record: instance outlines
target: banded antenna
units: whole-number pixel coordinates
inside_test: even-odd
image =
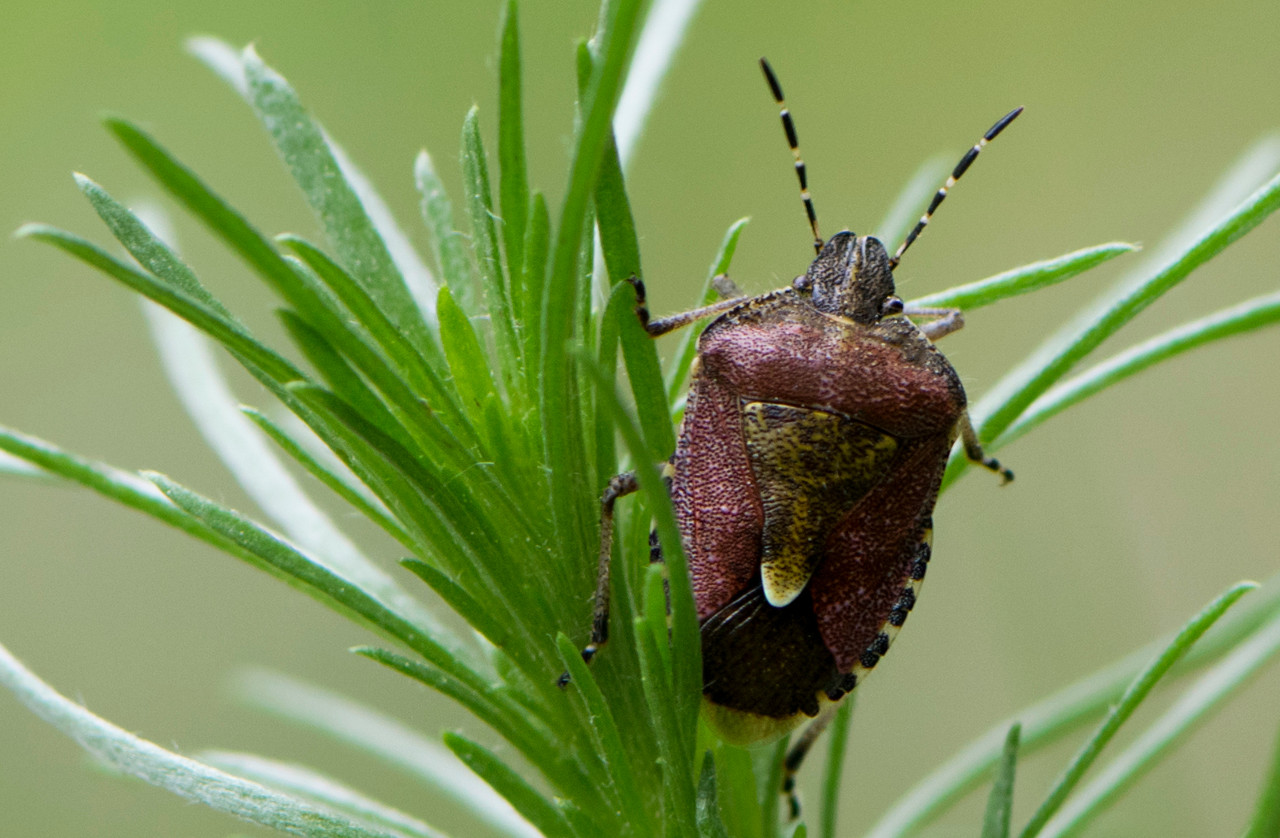
[[[785,103],[783,94],[778,80],[766,58],[762,57],[759,62],[771,91],[780,109],[780,116],[788,142],[795,161],[795,170],[800,184],[801,194],[813,236],[815,252],[820,253],[825,242],[820,234],[816,214],[807,184],[806,168],[800,154],[796,130],[790,112]]]
[[[1002,131],[1023,111],[1023,107],[1018,107],[997,121],[983,136],[978,142],[965,153],[943,185],[934,196],[927,209],[914,228],[905,239],[889,262],[890,270],[895,269],[906,251],[926,227],[934,213],[960,178],[975,160],[984,147]]]

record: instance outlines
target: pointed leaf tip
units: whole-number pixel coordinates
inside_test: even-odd
[[[18,227],[12,234],[14,238],[34,238],[38,237],[42,234],[48,234],[56,229],[48,225],[40,222],[27,222]]]
[[[248,87],[241,50],[218,38],[204,35],[187,38],[183,44],[187,52],[201,62],[227,83],[241,96],[247,96]]]

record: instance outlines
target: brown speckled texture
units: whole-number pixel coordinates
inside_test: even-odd
[[[811,602],[823,643],[842,674],[854,670],[883,631],[910,578],[918,546],[927,528],[947,457],[967,401],[954,369],[910,321],[900,316],[869,323],[815,309],[809,292],[786,289],[743,302],[713,322],[702,336],[673,468],[672,494],[689,558],[699,616],[704,622],[760,581],[766,530],[758,452],[754,463],[744,435],[744,404],[758,402],[829,412],[846,418],[856,434],[881,433],[898,443],[889,465],[875,468],[880,475],[837,521],[829,518],[831,529],[810,565],[817,566],[804,595],[795,604]]]

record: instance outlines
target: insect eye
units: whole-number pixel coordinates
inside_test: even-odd
[[[882,305],[881,310],[883,316],[891,316],[901,314],[904,310],[904,304],[902,300],[895,296],[891,296],[886,299]]]

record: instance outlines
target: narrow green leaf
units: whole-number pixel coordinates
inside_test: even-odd
[[[557,777],[553,769],[562,762],[546,729],[541,726],[537,717],[529,715],[490,684],[469,685],[460,681],[430,663],[423,663],[386,649],[375,647],[354,647],[351,651],[396,671],[456,701],[509,741],[536,766],[553,779]]]
[[[1256,583],[1244,582],[1233,586],[1209,604],[1187,623],[1173,640],[1130,685],[1124,694],[1092,736],[1077,752],[1020,834],[1021,838],[1034,838],[1052,815],[1056,812],[1106,745],[1174,663],[1194,644],[1197,639],[1243,595],[1257,587]]]
[[[574,830],[561,811],[487,749],[456,733],[446,732],[443,737],[445,744],[471,769],[511,803],[513,807],[545,835],[574,835]]]
[[[541,192],[534,191],[531,198],[531,206],[524,244],[523,273],[523,284],[525,288],[524,307],[520,314],[526,366],[526,384],[529,405],[539,405],[539,386],[543,347],[541,334],[543,297],[548,269],[548,258],[551,238],[550,217],[545,198]]]
[[[662,762],[656,733],[649,709],[652,690],[658,688],[645,680],[640,660],[641,642],[636,635],[636,616],[644,611],[644,575],[649,565],[647,522],[649,518],[641,496],[633,496],[615,507],[614,556],[611,566],[610,583],[612,608],[609,623],[609,642],[602,651],[594,672],[600,683],[613,687],[609,699],[629,759],[647,801],[652,802],[658,793]],[[573,618],[567,625],[575,628],[574,639],[581,644],[579,632],[589,626],[589,621],[582,608],[588,601],[574,602]],[[598,566],[595,561],[573,561],[593,584]],[[592,723],[583,705],[574,704],[575,711],[581,707],[582,729],[588,729]],[[563,584],[581,584],[575,580]],[[666,645],[665,632],[661,642]]]
[[[387,355],[378,351],[370,338],[331,295],[317,274],[301,261],[287,256],[286,260],[313,301],[308,317],[304,318],[325,343],[329,343],[357,369],[382,393],[389,411],[376,410],[365,418],[375,421],[381,430],[412,450],[422,450],[460,468],[472,465],[475,457],[466,447],[478,443],[478,435],[459,405],[453,392],[438,378],[433,377],[429,385],[420,379],[415,382],[432,388],[426,392],[411,390],[408,382],[391,367]],[[369,397],[363,395],[357,400],[354,392],[343,396],[367,406]],[[424,398],[437,410],[422,410]],[[341,376],[343,383],[354,384],[349,376]]]
[[[118,202],[101,187],[86,176],[75,173],[76,182],[102,220],[106,223],[115,237],[145,269],[176,287],[224,317],[228,321],[237,322],[233,314],[203,286],[194,273],[169,246],[159,238],[131,211]]]
[[[110,118],[105,124],[136,159],[150,170],[157,180],[211,228],[309,322],[336,340],[348,332],[347,324],[340,319],[336,321],[333,313],[307,284],[302,273],[278,254],[268,240],[186,168],[144,132],[127,122]],[[444,416],[457,420],[461,415],[449,392],[442,387],[426,394]],[[255,355],[248,355],[248,359],[280,382],[301,378],[300,372],[288,377],[279,365],[274,366]],[[438,415],[415,409],[407,413],[407,417],[429,431],[440,423]],[[438,449],[446,452],[458,450],[458,445],[447,440],[438,440]],[[184,311],[173,310],[207,331],[203,323]],[[139,288],[135,288],[170,308],[175,306]],[[27,233],[50,233],[51,228],[31,227]],[[465,433],[467,424],[455,421],[455,428]],[[360,350],[357,344],[347,343],[343,350]],[[129,279],[103,267],[127,283]]]
[[[1256,633],[1202,676],[1156,721],[1090,783],[1064,805],[1057,815],[1046,824],[1042,836],[1063,836],[1076,834],[1124,792],[1166,752],[1253,675],[1280,650],[1280,619]],[[1275,836],[1275,830],[1261,834]]]
[[[782,798],[781,791],[785,766],[785,759],[790,746],[790,736],[785,736],[772,747],[761,751],[757,760],[757,771],[764,777],[763,786],[759,792],[763,799],[763,826],[765,838],[774,838],[781,835],[779,809]],[[760,771],[761,764],[767,757],[767,771]]]
[[[412,549],[417,546],[400,523],[390,512],[380,499],[339,461],[323,462],[285,430],[253,407],[241,406],[241,411],[294,460],[300,464],[310,474],[378,525],[399,543]]]
[[[521,360],[520,347],[512,312],[511,297],[504,276],[495,223],[486,155],[479,129],[477,108],[473,106],[464,122],[462,138],[462,168],[467,191],[467,206],[472,228],[472,246],[484,286],[486,307],[492,327],[498,358],[498,367],[509,398],[514,395],[514,385]]]
[[[5,452],[0,452],[0,475],[4,475],[21,478],[47,480],[51,479],[53,475],[35,466]]]
[[[441,464],[416,453],[418,447],[408,448],[394,437],[385,433],[365,416],[326,389],[301,383],[291,393],[356,433],[377,452],[378,456],[406,477],[417,487],[421,498],[455,528],[453,537],[466,544],[480,547],[481,564],[507,558],[500,539],[485,522],[501,518],[508,526],[507,533],[530,533],[527,508],[516,505],[510,496],[504,494],[491,473],[493,462],[477,462],[470,453],[443,441],[445,447],[438,449],[429,446],[437,443],[433,439],[425,450],[440,454]]]
[[[647,333],[634,312],[635,292],[627,282],[615,284],[607,310],[615,318],[623,356],[640,423],[650,450],[664,460],[675,453],[675,438],[654,339]]]
[[[644,331],[634,314],[634,292],[623,281],[630,277],[642,277],[638,240],[615,142],[610,134],[606,139],[594,195],[602,251],[613,287],[608,308],[624,321],[619,324],[624,359],[636,398],[637,412],[646,437],[656,450],[674,452],[675,441],[665,400],[660,367],[654,342]]]
[[[411,294],[430,325],[434,320],[434,302],[438,284],[392,215],[385,202],[370,182],[332,139],[325,135],[335,161],[384,242],[391,257],[403,276]],[[185,42],[187,50],[210,68],[252,106],[252,93],[246,74],[243,52],[218,39],[206,36],[194,36]]]
[[[593,186],[641,5],[638,0],[620,0],[607,6],[606,24],[598,34],[601,59],[583,101],[582,118],[574,139],[569,178],[551,253],[551,269],[541,305],[540,404],[546,462],[554,465],[548,480],[557,536],[568,550],[589,556],[594,528],[583,516],[583,492],[595,492],[599,486],[582,487],[575,465],[586,460],[585,442],[575,431],[578,423],[565,420],[577,411],[576,384],[577,371],[564,363],[565,351],[581,339],[572,332],[581,315],[578,300],[581,249]]]
[[[364,448],[364,463],[378,469],[381,479],[391,485],[412,487],[396,490],[402,503],[395,508],[402,520],[418,522],[438,555],[471,591],[486,585],[502,602],[518,629],[517,637],[528,638],[534,636],[531,608],[543,619],[550,619],[542,591],[509,571],[517,564],[506,554],[503,537],[522,532],[523,517],[506,508],[491,508],[484,497],[475,493],[476,482],[434,466],[429,460],[415,456],[380,431],[350,406],[324,389],[303,385],[289,391],[307,406],[332,420],[347,444]],[[487,522],[503,519],[508,531],[497,534]],[[512,602],[521,602],[523,607],[514,610]]]
[[[472,247],[484,284],[487,306],[491,313],[506,306],[507,296],[502,273],[502,261],[499,249],[486,152],[480,135],[478,107],[473,105],[464,119],[462,135],[461,161],[466,191],[466,205],[472,228]]]
[[[708,741],[716,754],[717,794],[720,804],[720,813],[730,834],[736,838],[765,838],[765,819],[762,807],[762,800],[776,797],[772,789],[768,795],[762,794],[756,774],[756,765],[749,750],[722,743],[703,723],[699,725],[700,741]]]
[[[1228,212],[1274,176],[1280,168],[1280,132],[1272,132],[1261,136],[1242,152],[1214,183],[1212,187],[1190,211],[1185,214],[1174,228],[1153,245],[1144,247],[1143,265],[1130,272],[1113,288],[1093,301],[1091,308],[1097,310],[1107,305],[1144,280],[1149,268],[1168,262]]]
[[[87,753],[127,774],[193,801],[263,826],[296,835],[344,838],[386,838],[404,833],[364,827],[348,819],[164,749],[111,724],[57,693],[0,646],[0,684],[12,691],[31,711],[77,742]]]
[[[609,298],[603,311],[597,336],[596,363],[601,370],[616,371],[618,363],[619,335],[623,310],[634,307],[634,293],[628,293],[630,289],[623,284],[619,284]],[[602,480],[620,470],[616,447],[616,434],[612,424],[602,421],[596,421],[594,429],[594,461],[598,474]],[[592,414],[598,417],[600,412],[592,407]]]
[[[150,304],[144,309],[169,380],[201,434],[259,507],[293,540],[333,570],[368,591],[397,613],[425,626],[442,638],[451,636],[431,613],[358,549],[320,508],[314,504],[270,449],[259,432],[244,414],[217,366],[209,342],[190,325],[157,306]],[[308,330],[298,321],[297,328]]]
[[[107,254],[96,246],[72,234],[44,225],[28,224],[19,229],[15,235],[49,243],[102,271],[135,291],[169,309],[211,336],[239,358],[252,363],[274,379],[282,382],[305,379],[305,375],[285,359],[254,339],[243,327],[178,288],[140,271]]]
[[[965,310],[972,310],[1012,296],[1028,293],[1064,281],[1120,255],[1138,250],[1138,246],[1121,242],[1113,242],[1078,250],[1058,257],[1033,263],[980,280],[912,300],[908,305],[916,307],[953,307]]]
[[[1273,838],[1280,834],[1280,735],[1278,735],[1274,747],[1271,766],[1263,783],[1252,819],[1243,838]]]
[[[595,188],[594,199],[602,252],[608,271],[610,282],[614,285],[630,277],[643,277],[638,238],[615,142],[611,133],[606,140]]]
[[[696,341],[706,323],[689,326],[685,329],[674,355],[675,363],[670,367],[667,379],[668,402],[674,405],[683,390],[696,353]],[[708,305],[716,299],[716,293],[710,282],[715,276],[728,273],[729,267],[743,229],[750,219],[745,217],[733,223],[726,231],[717,254],[709,269],[699,305]]]
[[[510,629],[458,584],[437,568],[418,559],[408,558],[401,560],[401,565],[421,579],[473,628],[498,648],[512,646]]]
[[[243,61],[252,104],[283,161],[287,165],[343,262],[390,320],[419,348],[429,345],[431,339],[423,318],[382,238],[338,163],[323,132],[303,107],[288,82],[259,58],[250,45],[243,51]]]
[[[138,162],[148,169],[160,184],[202,221],[267,282],[271,287],[304,316],[313,321],[311,315],[317,304],[267,238],[185,166],[140,128],[122,119],[108,118],[104,124]]]
[[[541,458],[536,454],[538,444],[528,433],[523,417],[513,416],[498,392],[490,392],[485,397],[481,411],[485,438],[495,466],[494,477],[506,487],[508,496],[520,498],[521,507],[530,521],[545,527],[549,520],[549,512],[540,491],[543,482]]]
[[[905,792],[867,832],[868,838],[899,838],[916,832],[968,792],[982,784],[998,763],[1008,726],[1019,719],[1022,726],[1020,753],[1024,755],[1054,742],[1113,707],[1130,683],[1176,636],[1171,634],[1139,649],[1018,712],[1016,717],[997,722]],[[1276,577],[1259,593],[1237,607],[1194,646],[1176,667],[1179,672],[1191,671],[1221,658],[1236,648],[1242,641],[1280,615],[1280,577]]]
[[[407,447],[413,445],[398,421],[342,354],[327,340],[325,334],[314,328],[290,309],[278,309],[277,314],[288,335],[314,369],[318,371],[334,393],[348,402],[378,428]]]
[[[673,811],[668,814],[679,824],[686,815],[691,826],[695,809],[693,753],[701,694],[700,638],[695,606],[679,532],[665,485],[656,467],[645,464],[653,462],[652,450],[641,437],[639,429],[619,401],[611,379],[588,358],[580,357],[579,361],[594,379],[603,407],[612,417],[637,465],[636,474],[654,517],[669,579],[671,622],[670,638],[672,666],[669,689],[663,689],[669,675],[659,667],[661,656],[655,647],[651,655],[645,651],[643,644],[660,642],[643,625],[636,630],[642,645],[640,659],[652,716],[657,720],[659,749],[671,772],[664,790],[672,796]]]
[[[413,348],[348,272],[313,245],[300,237],[285,235],[279,239],[294,251],[301,261],[287,259],[285,264],[295,266],[297,279],[311,301],[307,319],[340,348],[408,418],[418,420],[406,423],[426,428],[434,436],[436,426],[445,420],[455,435],[465,440],[475,440],[474,429],[466,418],[451,384]],[[421,417],[420,400],[425,400],[433,406],[432,417]],[[443,420],[433,418],[438,411]],[[451,442],[445,449],[457,447]]]
[[[664,777],[660,790],[662,802],[663,822],[669,834],[691,836],[696,832],[697,818],[697,803],[691,766],[692,760],[686,760],[680,721],[674,707],[674,694],[669,670],[663,669],[660,647],[666,639],[655,637],[644,617],[637,617],[632,624],[636,640],[641,680],[654,724],[659,759],[664,769]],[[690,763],[690,773],[686,774],[683,768],[686,761]]]
[[[1122,352],[1055,386],[1036,399],[1018,419],[999,439],[1000,444],[1006,444],[1071,406],[1151,366],[1204,344],[1249,332],[1280,321],[1280,292],[1260,296],[1165,332]]]
[[[401,770],[439,790],[478,820],[491,824],[501,832],[517,835],[530,835],[534,830],[503,799],[459,764],[455,756],[437,742],[400,721],[349,697],[277,672],[261,669],[249,669],[240,673],[234,685],[235,695],[245,704],[293,724],[318,732]]]
[[[672,666],[671,652],[667,639],[669,631],[667,582],[665,568],[660,564],[651,564],[644,569],[643,582],[643,618],[647,631],[653,638],[660,655],[659,665],[663,671],[670,671]]]
[[[731,838],[720,816],[720,809],[716,792],[717,784],[714,757],[710,750],[704,754],[697,790],[697,800],[696,813],[699,838]]]
[[[591,733],[596,740],[598,757],[609,770],[609,781],[606,791],[615,791],[625,821],[641,834],[654,834],[656,827],[641,799],[634,768],[630,761],[610,705],[606,700],[592,672],[583,660],[579,649],[565,634],[559,633],[556,640],[561,659],[571,677],[566,689],[575,691],[581,696],[591,720]]]
[[[1156,299],[1188,276],[1193,270],[1212,258],[1260,223],[1280,206],[1280,176],[1275,176],[1167,262],[1132,286],[1126,285],[1122,297],[1113,301],[1093,319],[1077,327],[1073,334],[1034,356],[1034,366],[1021,367],[1000,383],[975,411],[981,438],[996,439],[1025,411],[1028,406],[1066,373],[1076,363]]]
[[[239,95],[247,100],[249,95],[248,84],[245,77],[244,66],[240,50],[220,39],[209,36],[192,36],[183,43],[187,51],[203,63]]]
[[[661,87],[682,46],[695,16],[701,5],[701,0],[655,0],[645,18],[644,25],[630,63],[613,122],[623,169],[626,170],[638,144]]]
[[[339,462],[353,473],[358,481],[369,489],[407,536],[409,549],[423,555],[451,557],[460,551],[458,541],[433,505],[423,498],[422,490],[409,479],[397,464],[388,460],[383,450],[363,438],[357,430],[348,426],[341,415],[335,414],[323,400],[307,390],[295,393],[286,388],[281,391],[290,402],[290,408],[300,415],[307,426],[337,458]]]
[[[251,563],[304,592],[331,608],[412,649],[453,678],[476,689],[484,683],[479,675],[437,638],[391,611],[372,596],[242,515],[199,495],[155,472],[144,474],[176,505],[246,552]]]
[[[499,192],[503,223],[503,238],[511,284],[513,312],[523,311],[523,289],[521,283],[526,222],[530,199],[524,143],[520,42],[517,1],[509,0],[505,5],[501,29],[499,68],[499,159],[500,167]]]
[[[982,838],[1008,838],[1010,828],[1017,754],[1021,730],[1021,725],[1016,723],[1010,727],[988,801],[984,819]]]
[[[592,313],[602,308],[607,295],[608,271],[604,268],[603,255],[596,246],[597,226],[594,217],[594,195],[584,218],[584,227],[580,250],[578,269],[577,305],[580,315],[580,333],[589,341],[591,336]],[[582,117],[581,103],[585,101],[596,68],[591,41],[580,39],[577,44],[576,57],[579,109],[577,116]],[[602,3],[600,13],[601,27],[609,9]]]
[[[437,371],[425,362],[422,356],[386,316],[354,277],[319,248],[302,237],[291,234],[282,234],[275,239],[291,249],[315,274],[348,312],[373,339],[382,350],[389,364],[402,371],[413,386],[422,392],[433,394],[446,391]]]
[[[444,834],[415,818],[371,798],[332,778],[304,766],[275,760],[248,753],[213,750],[197,754],[200,762],[295,798],[307,801],[348,817],[354,821],[371,827],[398,831],[421,838],[448,838]]]
[[[173,504],[147,480],[136,472],[123,470],[67,451],[43,440],[0,426],[0,450],[42,469],[45,474],[62,477],[159,520],[223,550],[240,551],[233,544]]]
[[[475,285],[466,238],[454,228],[452,204],[427,152],[423,150],[418,154],[414,164],[415,183],[420,196],[420,208],[437,265],[454,297],[469,315],[474,316],[481,312],[478,290]]]
[[[843,706],[839,708],[827,734],[828,744],[828,757],[823,779],[819,835],[823,838],[837,838],[837,821],[842,775],[846,755],[850,723],[855,705],[856,692],[845,698]]]
[[[452,524],[451,517],[454,507],[440,508],[454,499],[448,494],[432,495],[430,487],[439,483],[428,475],[426,481],[428,488],[423,488],[425,463],[414,463],[400,459],[405,450],[323,389],[303,387],[286,392],[312,414],[312,423],[330,447],[357,476],[376,493],[414,538],[413,547],[446,563],[453,569],[474,565],[479,561],[469,540],[461,536]]]
[[[437,307],[440,323],[441,340],[453,379],[464,408],[478,427],[484,423],[483,407],[490,395],[498,393],[488,365],[488,359],[467,316],[454,302],[449,289],[441,289]]]
[[[369,218],[374,229],[383,242],[425,326],[429,331],[434,325],[434,302],[441,286],[382,198],[373,185],[339,145],[326,133],[325,138],[341,171]],[[427,343],[423,348],[424,356],[435,362],[440,360],[435,346]]]

